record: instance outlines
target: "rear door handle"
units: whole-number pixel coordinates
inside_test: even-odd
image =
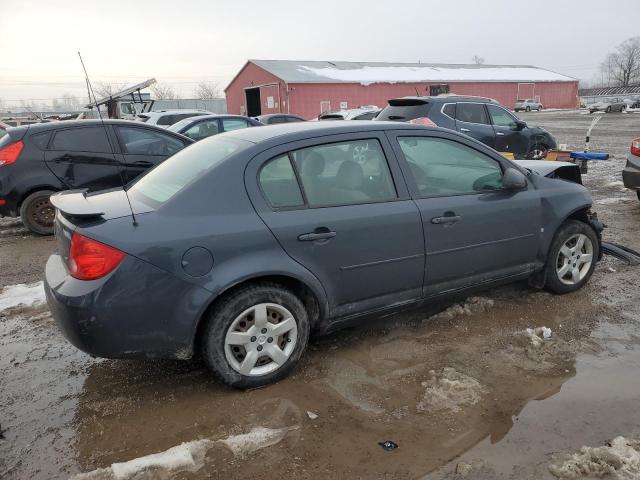
[[[316,232],[307,233],[299,235],[298,238],[299,241],[308,241],[327,240],[332,238],[336,236],[336,232],[332,231],[319,231],[321,232],[316,231]]]
[[[434,217],[431,219],[431,223],[436,224],[452,224],[457,222],[461,220],[461,216],[457,215],[451,215],[453,216],[448,216]]]
[[[470,132],[470,129],[464,128],[460,128],[460,131],[463,132]]]

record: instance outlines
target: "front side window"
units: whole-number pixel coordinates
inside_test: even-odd
[[[400,137],[398,141],[408,163],[413,177],[416,183],[420,196],[448,196],[480,193],[502,189],[502,170],[500,164],[491,158],[471,148],[456,142],[440,138],[424,137]]]
[[[222,120],[224,131],[230,131],[247,128],[249,125],[245,120],[239,119],[224,119]]]
[[[370,139],[321,145],[294,151],[292,155],[297,169],[310,207],[330,206],[388,201],[397,198],[396,193],[384,153],[378,141]]]
[[[195,140],[199,140],[207,137],[215,135],[219,133],[219,125],[217,120],[207,120],[196,123],[192,126],[186,130],[183,134],[186,136]]]
[[[279,208],[294,207],[304,205],[302,195],[292,166],[288,155],[286,154],[268,161],[260,171],[259,178],[260,186],[267,200],[272,207]]]
[[[510,113],[503,109],[494,105],[487,105],[493,124],[497,126],[510,128],[515,129],[517,125],[516,120]]]
[[[107,137],[107,133],[105,127],[100,126],[98,127],[85,127],[60,130],[55,135],[50,149],[60,151],[92,152],[93,153],[111,153],[112,151]]]
[[[271,117],[268,122],[270,124],[278,124],[287,122],[286,117],[281,116],[277,116],[275,117]]]
[[[463,122],[481,124],[489,124],[484,105],[477,103],[458,103],[456,110],[456,119]]]
[[[120,138],[123,149],[126,154],[133,154],[159,156],[170,156],[185,147],[182,142],[168,135],[156,132],[146,128],[126,127],[118,126],[116,129]]]

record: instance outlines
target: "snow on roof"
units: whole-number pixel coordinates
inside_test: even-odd
[[[520,65],[431,64],[427,63],[342,62],[274,60],[249,60],[253,63],[289,83],[358,83],[365,85],[376,83],[452,82],[558,82],[578,81],[576,79],[534,66]]]

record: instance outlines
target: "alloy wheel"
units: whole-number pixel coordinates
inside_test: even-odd
[[[556,258],[556,272],[559,280],[566,285],[575,285],[584,279],[588,273],[593,262],[593,245],[589,237],[581,233],[573,235],[566,240],[560,249]]]
[[[272,372],[283,366],[288,360],[295,348],[298,336],[297,322],[291,312],[284,307],[274,303],[261,303],[249,308],[236,317],[231,324],[225,337],[225,357],[231,367],[240,374],[247,376],[261,376]]]

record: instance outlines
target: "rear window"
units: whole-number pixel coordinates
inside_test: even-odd
[[[389,101],[389,105],[383,109],[375,119],[382,121],[386,120],[397,121],[407,121],[422,117],[427,117],[431,106],[431,104],[423,100],[415,99],[397,99]]]
[[[12,141],[11,137],[7,134],[5,133],[4,135],[0,134],[0,149],[12,143]]]
[[[210,169],[216,166],[229,156],[250,146],[250,142],[216,136],[205,141],[196,143],[174,155],[150,171],[130,187],[129,193],[143,202],[154,206],[158,206],[167,201],[172,197]]]

